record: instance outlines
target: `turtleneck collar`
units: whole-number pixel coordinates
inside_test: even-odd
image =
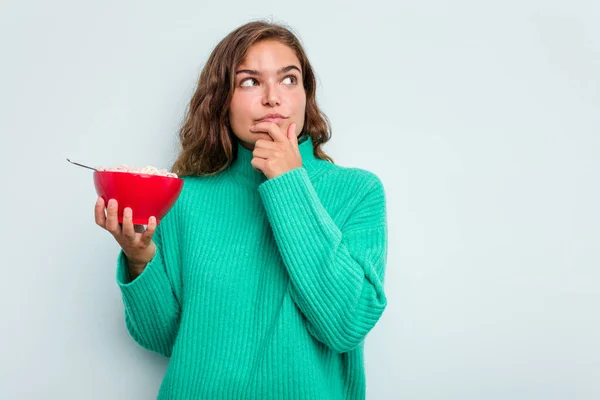
[[[253,152],[243,146],[239,140],[237,142],[237,156],[228,169],[229,172],[237,182],[255,188],[267,180],[267,177],[261,172],[254,169],[251,163],[253,156]],[[306,134],[298,139],[298,146],[302,159],[303,166],[310,175],[314,174],[317,165],[320,160],[314,156],[312,138]]]

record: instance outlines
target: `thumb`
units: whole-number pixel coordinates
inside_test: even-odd
[[[297,137],[295,132],[296,128],[296,123],[292,123],[288,128],[288,135],[287,133],[288,138],[290,141],[296,148],[298,145]]]

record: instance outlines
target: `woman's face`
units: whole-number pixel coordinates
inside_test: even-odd
[[[229,119],[232,130],[243,146],[252,150],[257,139],[273,140],[268,133],[250,131],[250,127],[260,121],[269,114],[280,114],[282,118],[276,118],[269,122],[279,126],[281,132],[285,135],[290,124],[295,123],[296,136],[301,132],[304,124],[306,97],[300,63],[293,50],[277,41],[267,40],[252,45],[245,59],[235,71],[235,86],[229,113]]]

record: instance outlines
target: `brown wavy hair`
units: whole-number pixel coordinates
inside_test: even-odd
[[[185,118],[179,132],[180,152],[171,169],[180,176],[191,176],[196,175],[205,176],[214,175],[226,169],[236,158],[238,140],[230,126],[228,114],[235,86],[235,70],[244,60],[250,48],[256,43],[266,40],[276,40],[292,49],[299,60],[303,73],[303,86],[306,93],[305,122],[300,136],[307,135],[312,138],[314,157],[334,163],[333,159],[326,155],[320,147],[331,139],[331,127],[329,119],[318,107],[316,99],[316,79],[313,69],[299,40],[291,29],[280,24],[263,21],[253,21],[237,28],[220,41],[211,54],[200,74],[196,90],[189,103]]]

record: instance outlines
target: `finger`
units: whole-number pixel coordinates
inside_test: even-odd
[[[151,242],[157,225],[156,224],[156,219],[154,216],[150,217],[148,223],[147,228],[143,233],[141,237],[141,239],[142,243],[146,246],[150,245]]]
[[[259,147],[255,147],[253,151],[253,156],[259,158],[266,159],[273,155],[273,150],[271,149],[263,148]]]
[[[253,132],[253,133],[257,138],[257,140],[255,142],[259,140],[271,142],[275,142],[274,141],[270,134],[265,132]]]
[[[296,133],[296,125],[297,124],[293,123],[289,125],[287,134],[288,138],[288,139],[292,144],[294,148],[298,148],[298,139]]]
[[[94,211],[95,219],[96,224],[101,227],[104,228],[106,227],[106,220],[105,209],[104,211],[105,206],[103,198],[99,196],[95,205]]]
[[[132,220],[132,210],[130,207],[126,207],[123,212],[122,234],[131,244],[135,239],[135,233],[134,226]]]
[[[108,204],[107,210],[107,214],[106,229],[114,235],[117,236],[121,234],[121,228],[118,222],[118,202],[114,199],[109,199]]]
[[[287,137],[281,131],[279,127],[276,123],[272,122],[259,122],[251,127],[250,130],[254,132],[266,132],[272,137],[274,141],[279,142],[283,142],[287,141]]]
[[[266,160],[265,159],[257,158],[253,158],[251,161],[251,165],[257,170],[264,173],[264,169],[266,164]]]
[[[263,139],[259,139],[255,142],[254,147],[256,148],[258,147],[268,149],[277,149],[277,144],[270,138],[269,140]]]

